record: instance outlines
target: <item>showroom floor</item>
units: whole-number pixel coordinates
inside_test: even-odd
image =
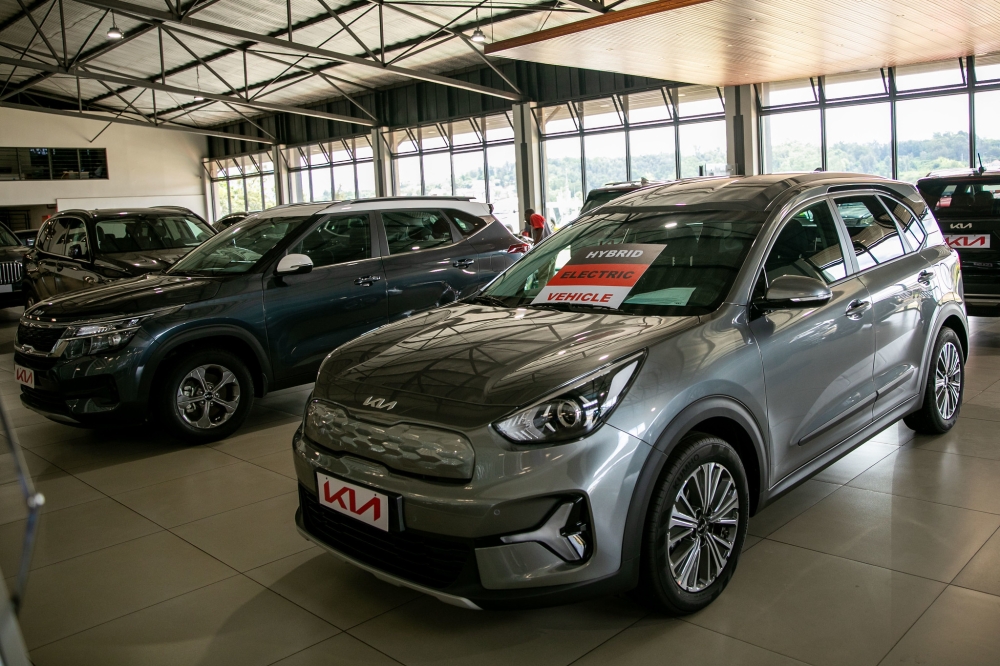
[[[11,340],[17,312],[0,310],[0,394],[15,425],[36,483],[47,499],[21,621],[34,663],[40,666],[227,664],[251,665],[436,664],[683,664],[996,664],[1000,650],[1000,402],[1000,320],[976,319],[963,413],[956,430],[944,437],[918,437],[900,424],[884,432],[752,519],[745,555],[728,590],[706,611],[679,620],[652,616],[622,597],[564,607],[524,612],[468,612],[383,583],[324,554],[297,535],[292,520],[297,498],[289,442],[309,389],[288,390],[259,401],[248,425],[236,436],[210,447],[185,447],[153,433],[137,431],[101,435],[54,424],[20,407],[12,377]],[[13,574],[24,525],[7,455],[0,462],[0,569]]]

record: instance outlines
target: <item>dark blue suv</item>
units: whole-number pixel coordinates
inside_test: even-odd
[[[313,381],[322,359],[340,344],[382,325],[471,294],[519,258],[526,247],[490,214],[488,206],[457,197],[379,199],[289,206],[257,213],[200,245],[164,273],[123,280],[43,301],[24,312],[15,339],[16,377],[22,385],[22,403],[54,420],[86,426],[143,421],[155,415],[177,435],[196,441],[213,441],[234,432],[248,415],[254,399],[270,391]]]

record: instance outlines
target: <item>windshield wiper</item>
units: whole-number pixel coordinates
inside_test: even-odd
[[[468,302],[478,304],[488,305],[496,307],[506,308],[510,307],[504,300],[491,295],[480,294],[470,298]]]

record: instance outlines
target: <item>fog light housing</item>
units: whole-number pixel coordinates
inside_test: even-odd
[[[589,512],[583,496],[561,502],[540,527],[532,531],[500,537],[501,542],[507,544],[533,542],[540,543],[566,562],[581,563],[589,558],[594,551],[593,534]]]

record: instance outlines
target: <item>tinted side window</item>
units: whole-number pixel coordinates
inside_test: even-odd
[[[851,237],[860,270],[865,270],[877,265],[893,260],[904,255],[905,251],[895,223],[892,218],[876,197],[872,195],[836,198],[836,205]]]
[[[323,222],[305,236],[302,240],[288,252],[308,255],[312,259],[314,267],[319,267],[371,258],[371,236],[368,215],[332,218]]]
[[[768,283],[783,275],[799,275],[811,277],[830,283],[846,277],[846,267],[842,249],[834,220],[828,203],[823,201],[804,209],[796,214],[787,222],[777,238],[765,263],[765,271]]]
[[[887,197],[879,197],[893,215],[907,240],[911,249],[915,250],[919,249],[927,235],[923,228],[917,219],[906,206],[894,200]]]
[[[73,218],[58,218],[53,225],[47,250],[51,253],[74,258],[81,258],[89,255],[85,223],[81,220]]]
[[[40,228],[35,243],[39,250],[46,252],[50,252],[51,243],[54,236],[57,220],[51,220],[45,222]]]
[[[453,210],[447,212],[463,237],[468,237],[484,228],[489,224],[489,220],[484,219],[461,211]]]
[[[446,245],[453,242],[451,227],[444,215],[436,211],[391,211],[382,213],[389,251],[391,255],[431,248]]]

